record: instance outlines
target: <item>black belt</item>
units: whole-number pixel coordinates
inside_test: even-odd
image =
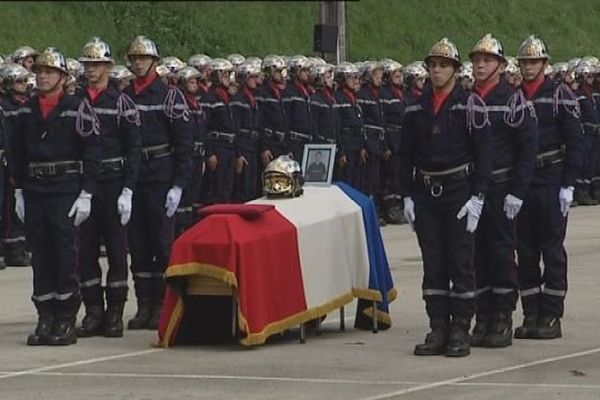
[[[211,131],[207,134],[210,139],[222,141],[231,144],[233,144],[236,135],[235,133],[231,133],[216,131]]]
[[[329,138],[324,136],[319,135],[315,136],[320,140],[327,143],[332,144],[336,144],[337,142],[337,140],[333,138]]]
[[[434,197],[438,197],[442,195],[443,191],[443,186],[445,185],[462,181],[468,178],[473,172],[473,163],[467,163],[460,166],[442,171],[433,172],[421,170],[420,169],[416,171],[416,175],[425,186],[430,189],[431,195]]]
[[[196,154],[204,155],[205,151],[203,142],[194,142],[193,152]]]
[[[151,146],[142,148],[141,152],[142,154],[142,159],[146,161],[162,158],[172,154],[173,152],[170,144],[163,144],[161,145]]]
[[[403,128],[399,125],[391,124],[387,124],[386,127],[386,131],[392,133],[401,133],[402,129]]]
[[[28,166],[28,176],[34,178],[39,178],[56,176],[66,174],[83,174],[83,165],[81,161],[57,161],[55,162],[31,162]]]
[[[285,132],[278,131],[267,128],[264,128],[262,132],[264,136],[269,138],[274,137],[276,137],[279,141],[283,141],[285,137]]]
[[[513,168],[511,167],[506,167],[508,168],[503,168],[495,170],[492,173],[492,181],[495,183],[501,183],[509,181],[512,179],[513,172]]]
[[[382,127],[377,126],[373,125],[364,125],[363,127],[367,137],[368,136],[374,137],[382,141],[384,140],[385,136],[385,129]]]
[[[289,131],[289,138],[293,140],[296,140],[308,142],[312,140],[312,136],[308,134],[298,132],[294,131]]]
[[[255,130],[245,129],[239,129],[239,132],[243,134],[245,135],[243,136],[249,136],[249,138],[253,140],[257,140],[259,135],[259,132]]]
[[[122,170],[124,165],[125,159],[122,157],[115,157],[117,158],[106,159],[101,161],[101,173],[116,172],[118,172]]]
[[[537,155],[536,160],[536,168],[543,168],[564,161],[564,152],[561,148],[557,150],[554,150],[543,153]]]

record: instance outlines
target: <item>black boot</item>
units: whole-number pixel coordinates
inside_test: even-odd
[[[27,253],[25,249],[24,244],[18,243],[13,243],[7,246],[4,260],[7,266],[29,266],[31,262],[30,258]]]
[[[488,330],[491,320],[490,314],[477,313],[476,318],[476,323],[473,329],[471,334],[470,341],[471,346],[476,347],[481,347],[483,342],[484,338],[488,332]]]
[[[56,318],[53,329],[52,334],[49,338],[49,345],[61,346],[74,344],[77,342],[76,315],[70,314],[59,314]]]
[[[587,206],[588,205],[597,205],[598,201],[593,199],[590,192],[590,185],[585,183],[577,183],[575,189],[574,197],[577,201],[579,205]]]
[[[516,328],[515,330],[514,337],[518,339],[528,339],[535,338],[536,332],[536,327],[538,318],[538,314],[529,314],[525,315],[522,326]]]
[[[138,310],[136,314],[132,319],[128,321],[128,329],[134,330],[137,329],[144,329],[147,327],[148,321],[151,315],[152,309],[152,304],[150,299],[138,299]]]
[[[104,325],[103,327],[104,319],[104,304],[91,304],[86,306],[86,314],[78,331],[77,336],[80,337],[90,337],[95,336],[102,335],[104,331]]]
[[[495,348],[506,347],[512,344],[512,312],[498,312],[493,315],[489,330],[483,341],[483,347]]]
[[[537,325],[535,329],[536,335],[534,336],[538,339],[553,339],[562,337],[561,324],[559,317],[549,316],[541,316],[537,321]]]
[[[104,337],[123,337],[123,317],[124,302],[120,302],[118,303],[109,303],[105,314],[104,315]]]
[[[441,355],[445,353],[448,338],[449,328],[449,318],[445,317],[440,318],[434,318],[430,319],[431,332],[427,333],[424,344],[419,344],[415,346],[414,353],[416,355],[428,356],[429,355]]]
[[[4,270],[6,268],[6,264],[4,260],[4,258],[0,258],[0,270]]]
[[[468,356],[470,353],[470,341],[469,336],[470,322],[470,318],[466,317],[453,317],[452,320],[451,327],[445,354],[448,357],[459,357]]]
[[[34,333],[30,334],[27,339],[27,345],[32,346],[45,345],[49,344],[49,338],[52,333],[55,317],[51,314],[45,314],[39,316],[37,325],[35,329]]]
[[[163,302],[159,301],[152,306],[152,309],[150,317],[147,324],[146,328],[150,330],[157,330],[159,325],[162,308]]]

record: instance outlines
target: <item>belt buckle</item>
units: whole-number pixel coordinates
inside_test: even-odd
[[[233,144],[235,137],[236,136],[232,135],[227,137],[229,143],[232,144]]]
[[[435,183],[430,186],[430,192],[432,196],[432,197],[436,198],[440,197],[443,193],[443,185],[442,185],[438,183]]]
[[[55,164],[49,164],[48,167],[48,175],[52,176],[55,175],[56,175],[56,168]]]

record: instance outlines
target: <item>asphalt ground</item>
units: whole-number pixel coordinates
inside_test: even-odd
[[[76,345],[64,347],[28,347],[25,343],[36,322],[36,314],[31,300],[31,268],[10,267],[0,273],[0,400],[143,399],[257,399],[322,399],[361,400],[392,399],[545,399],[600,399],[600,207],[578,207],[571,210],[566,246],[568,254],[570,283],[563,326],[563,338],[549,341],[531,340],[515,340],[511,347],[503,349],[474,348],[470,357],[454,359],[443,357],[416,357],[412,353],[415,344],[421,342],[428,329],[420,288],[422,269],[417,239],[407,226],[386,226],[382,230],[399,298],[391,306],[392,328],[377,334],[352,329],[353,306],[346,307],[346,331],[339,331],[338,313],[330,314],[323,324],[322,334],[309,331],[306,344],[299,344],[297,330],[261,346],[246,348],[237,344],[175,347],[167,349],[152,347],[158,336],[152,331],[126,331],[122,339],[100,337],[80,339]],[[134,294],[131,290],[125,313],[126,320],[135,313]],[[519,308],[515,314],[515,325],[520,324],[522,316]]]

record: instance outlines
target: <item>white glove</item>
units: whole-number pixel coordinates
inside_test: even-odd
[[[23,194],[22,189],[15,189],[14,197],[15,199],[15,210],[16,214],[21,222],[24,223],[25,221],[25,207]]]
[[[507,194],[504,200],[504,204],[503,209],[507,218],[512,221],[519,213],[524,201],[516,197],[511,194]]]
[[[561,187],[559,191],[559,200],[561,212],[564,218],[566,217],[569,211],[571,205],[573,201],[573,195],[574,189],[573,185],[568,187]]]
[[[75,201],[69,213],[68,212],[68,217],[72,217],[75,216],[74,222],[74,226],[79,226],[83,222],[90,216],[91,210],[91,203],[92,195],[84,190],[82,190],[79,195],[79,196]]]
[[[166,214],[167,217],[170,218],[174,215],[178,207],[179,203],[181,199],[182,192],[182,188],[177,186],[173,186],[168,192],[166,197],[165,208],[167,209]]]
[[[132,197],[133,193],[132,190],[127,187],[124,187],[117,201],[117,209],[118,213],[121,217],[120,219],[121,225],[125,226],[129,221],[131,216],[132,210]]]
[[[467,232],[473,233],[476,230],[478,223],[482,211],[484,200],[476,196],[472,196],[465,204],[461,209],[457,215],[457,219],[462,219],[466,214],[467,218],[467,222],[466,227]]]
[[[404,206],[403,213],[405,218],[409,224],[411,228],[414,232],[414,224],[416,217],[415,215],[414,202],[411,197],[405,197],[403,198]]]

